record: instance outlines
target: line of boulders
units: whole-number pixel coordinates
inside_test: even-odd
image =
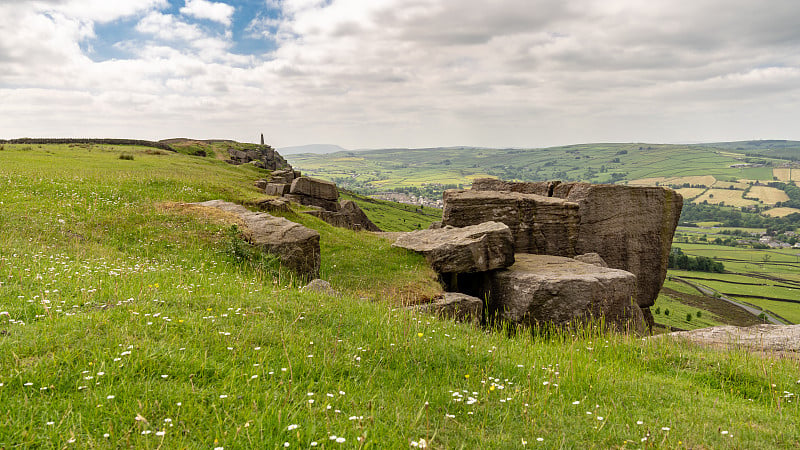
[[[360,231],[381,231],[366,215],[355,202],[348,200],[339,200],[339,192],[336,184],[332,182],[304,176],[298,171],[291,169],[273,171],[270,178],[257,180],[254,186],[264,190],[265,194],[278,197],[311,208],[303,213],[317,217],[334,226]]]
[[[653,305],[665,278],[669,250],[682,206],[682,196],[667,188],[551,182],[535,183],[513,183],[490,179],[475,180],[471,190],[451,190],[444,193],[443,221],[438,228],[413,232],[399,238],[394,245],[421,252],[438,273],[445,290],[469,295],[479,299],[488,315],[482,323],[497,321],[533,326],[547,324],[563,325],[577,321],[602,320],[612,328],[641,330],[644,323],[653,324],[648,307]]]

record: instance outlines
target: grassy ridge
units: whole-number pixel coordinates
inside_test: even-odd
[[[533,339],[526,333],[489,333],[464,325],[409,314],[399,304],[435,292],[433,275],[419,256],[393,248],[378,238],[332,227],[304,214],[286,214],[322,233],[323,274],[342,295],[331,297],[299,292],[291,275],[267,260],[235,260],[230,225],[182,211],[175,203],[221,198],[241,202],[259,196],[251,183],[261,172],[185,155],[151,155],[131,148],[85,149],[50,147],[19,150],[6,148],[0,154],[0,352],[0,447],[183,448],[308,448],[405,448],[424,439],[430,448],[615,447],[660,447],[767,448],[800,446],[800,432],[789,418],[798,416],[796,361],[766,361],[747,352],[716,352],[670,342],[601,334],[593,330]],[[121,151],[133,154],[134,160],[118,160]]]

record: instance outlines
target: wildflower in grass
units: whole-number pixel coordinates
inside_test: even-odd
[[[539,442],[545,441],[544,440],[544,438],[540,437],[538,437],[535,439]]]
[[[108,433],[104,433],[103,437],[105,438],[109,438],[110,436],[110,434]]]
[[[157,436],[163,436],[165,435],[165,431],[159,431],[154,434]]]
[[[315,447],[319,444],[315,441],[312,441],[310,444],[310,446]]]
[[[108,395],[106,398],[110,400],[115,398],[115,395]]]
[[[284,442],[283,446],[286,448],[288,448],[290,445],[290,443],[288,442]]]
[[[578,400],[572,402],[573,405],[577,405],[580,404],[580,401],[576,401]]]
[[[291,424],[287,427],[287,431],[291,431],[298,428],[300,426],[296,424]]]
[[[337,437],[335,441],[338,443],[343,443],[347,440],[343,437]]]
[[[670,428],[668,427],[662,427],[661,430],[664,431],[670,431]]]
[[[642,425],[643,423],[644,422],[640,420],[635,423],[638,425]]]

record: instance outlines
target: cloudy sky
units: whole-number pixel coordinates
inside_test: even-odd
[[[754,139],[800,139],[800,2],[794,0],[241,0],[0,0],[0,137],[121,137],[156,139],[173,137],[226,138],[255,142],[261,132],[276,147],[314,143],[334,143],[349,148],[410,147],[461,145],[533,147],[592,142],[691,142]]]

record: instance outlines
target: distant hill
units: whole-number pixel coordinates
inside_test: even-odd
[[[756,155],[765,157],[786,159],[796,161],[800,160],[800,141],[782,140],[756,140],[752,141],[724,142],[720,143],[698,144],[702,146],[718,148],[741,153],[748,155]]]
[[[279,153],[283,155],[292,154],[310,153],[319,154],[325,154],[346,151],[348,150],[337,145],[329,144],[309,144],[307,145],[285,147],[277,149]]]

